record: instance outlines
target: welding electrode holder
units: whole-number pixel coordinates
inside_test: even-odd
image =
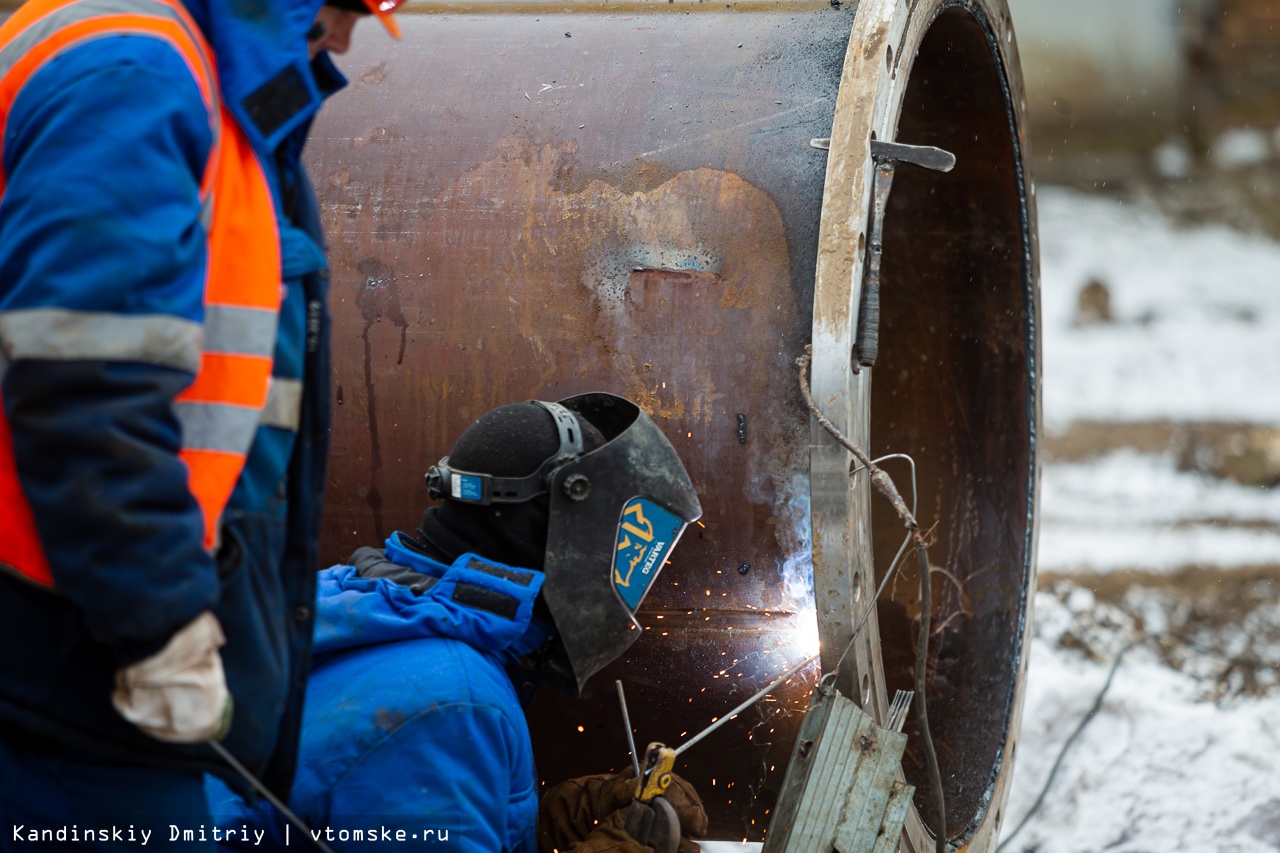
[[[671,783],[676,752],[660,743],[655,742],[648,745],[642,770],[637,779],[635,796],[629,806],[624,825],[627,834],[641,844],[651,847],[655,853],[676,853],[681,835],[679,820],[674,809],[664,795]]]

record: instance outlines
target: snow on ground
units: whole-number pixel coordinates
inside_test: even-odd
[[[1042,478],[1039,566],[1042,573],[1075,572],[1084,573],[1134,569],[1166,573],[1187,566],[1241,566],[1280,565],[1280,490],[1246,486],[1194,472],[1178,471],[1169,455],[1121,451],[1083,463],[1047,465]]]
[[[1274,424],[1280,422],[1280,243],[1217,226],[1178,229],[1157,211],[1053,188],[1038,191],[1042,277],[1042,322],[1044,357],[1044,413],[1048,430],[1055,431],[1078,419],[1129,421],[1168,418],[1178,420],[1227,420]],[[1078,292],[1092,278],[1108,287],[1116,323],[1077,327],[1073,323]]]
[[[1050,431],[1063,430],[1074,420],[1231,420],[1280,425],[1280,244],[1218,227],[1179,228],[1154,211],[1049,188],[1039,193],[1042,246],[1045,423]],[[1119,650],[1180,607],[1176,586],[1153,592],[1130,589],[1129,610],[1149,612],[1148,625],[1135,631],[1133,619],[1106,620],[1088,585],[1091,579],[1128,570],[1167,574],[1184,567],[1280,566],[1280,490],[1251,488],[1176,469],[1173,456],[1124,451],[1072,464],[1048,464],[1043,471],[1039,557],[1041,572],[1071,573],[1076,580],[1038,593],[1025,704],[1012,793],[1005,809],[1004,834],[1007,839],[1039,793],[1063,744],[1096,700]],[[1124,657],[1101,708],[1066,756],[1042,807],[1005,849],[1043,853],[1280,850],[1280,702],[1274,669],[1262,669],[1262,696],[1217,689],[1205,674],[1229,670],[1221,658],[1188,650],[1180,669],[1145,638]],[[1262,618],[1273,633],[1279,607],[1223,615],[1223,630],[1211,641],[1228,654],[1243,646]],[[1115,323],[1073,326],[1077,295],[1091,278],[1110,289]],[[1280,647],[1263,647],[1264,663],[1280,664]],[[1092,621],[1088,642],[1081,642],[1081,621]]]
[[[1045,424],[1050,435],[1064,430],[1074,421],[1235,421],[1280,425],[1280,243],[1217,225],[1180,228],[1154,209],[1047,187],[1038,193],[1042,260],[1042,311]],[[1103,572],[1123,569],[1168,572],[1188,566],[1280,565],[1280,492],[1232,484],[1178,469],[1168,454],[1117,453],[1096,461],[1046,466],[1043,474],[1039,562],[1042,572]],[[1092,280],[1108,288],[1114,322],[1076,326],[1078,293]]]
[[[1280,850],[1280,700],[1239,699],[1218,704],[1201,698],[1197,681],[1163,663],[1148,645],[1138,645],[1123,658],[1101,708],[1067,756],[1039,812],[1006,849],[1044,852],[1075,851],[1211,851],[1251,853]],[[1013,829],[1037,796],[1060,747],[1092,705],[1110,673],[1111,661],[1095,662],[1078,653],[1063,650],[1058,643],[1071,617],[1071,605],[1042,592],[1036,601],[1038,628],[1034,642],[1013,790],[1006,808],[1006,834]]]

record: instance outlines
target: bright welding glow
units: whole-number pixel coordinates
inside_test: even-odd
[[[820,649],[820,639],[815,609],[811,608],[797,614],[797,626],[791,639],[788,643],[788,653],[796,659],[804,658],[818,653]]]

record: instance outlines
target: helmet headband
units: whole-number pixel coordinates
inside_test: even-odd
[[[582,429],[575,415],[561,404],[536,401],[531,402],[545,409],[552,415],[558,431],[560,444],[558,451],[543,462],[534,473],[521,477],[499,477],[484,473],[467,471],[451,468],[448,455],[429,469],[425,476],[428,494],[435,499],[447,499],[459,502],[486,506],[495,503],[522,503],[547,493],[552,475],[556,469],[582,455],[584,447]]]

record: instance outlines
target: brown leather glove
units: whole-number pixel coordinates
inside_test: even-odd
[[[538,817],[538,844],[540,853],[651,853],[653,849],[632,839],[624,830],[626,812],[634,796],[636,783],[634,771],[630,769],[621,774],[588,776],[566,781],[552,788],[541,798]],[[706,834],[708,818],[700,798],[692,785],[673,773],[672,782],[665,795],[677,815],[681,830],[679,853],[698,853],[699,847],[693,840]]]

